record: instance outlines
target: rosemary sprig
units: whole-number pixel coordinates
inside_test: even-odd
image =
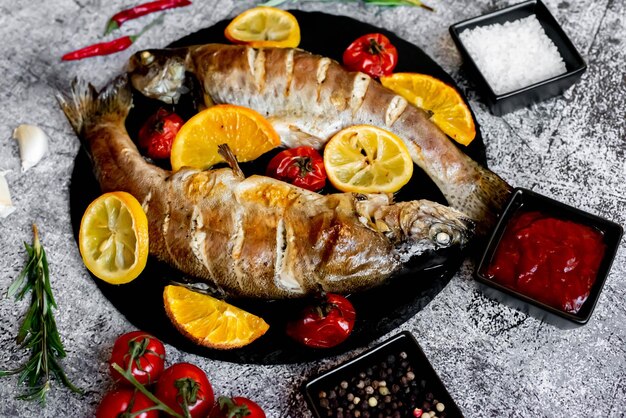
[[[404,6],[410,6],[421,7],[426,9],[430,11],[435,11],[432,7],[426,5],[419,0],[362,0],[366,4],[377,6],[389,7]],[[286,3],[295,3],[299,0],[270,0],[260,5],[264,6],[268,6],[273,7]],[[347,3],[348,2],[357,2],[361,0],[336,0],[335,1]],[[324,2],[330,2],[334,0],[317,0]],[[314,0],[303,0],[306,1],[316,1]]]
[[[28,388],[18,399],[27,400],[35,400],[41,403],[45,402],[46,393],[51,389],[51,376],[53,376],[74,392],[82,394],[82,391],[71,383],[61,367],[59,360],[66,356],[57,328],[52,309],[57,307],[51,290],[48,265],[46,254],[39,240],[37,227],[33,224],[33,246],[24,243],[28,256],[28,262],[17,278],[10,286],[7,292],[8,296],[20,301],[31,291],[31,303],[19,329],[16,341],[19,346],[31,351],[30,357],[26,363],[14,370],[0,370],[0,377],[19,373],[18,384],[26,384]]]

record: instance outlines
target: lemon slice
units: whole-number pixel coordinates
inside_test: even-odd
[[[406,146],[401,139],[391,132],[370,125],[358,125],[344,129],[333,136],[326,146],[324,153],[324,164],[329,179],[336,188],[345,192],[370,193],[392,193],[397,191],[410,180],[413,170],[413,162]]]
[[[249,344],[264,334],[269,329],[269,325],[261,318],[225,302],[207,295],[192,291],[182,286],[169,285],[165,287],[163,295],[166,313],[176,328],[183,334],[199,345],[217,349],[228,349],[241,347]]]
[[[79,249],[85,265],[95,276],[111,284],[122,284],[130,282],[142,272],[146,265],[149,249],[148,224],[147,217],[140,204],[133,196],[125,192],[111,192],[103,195],[93,201],[86,210],[82,218],[79,233]]]
[[[250,9],[242,13],[232,20],[225,30],[225,34],[226,38],[235,43],[246,44],[256,48],[265,47],[273,47],[294,48],[298,46],[300,42],[300,29],[297,20],[292,14],[277,8],[260,6]]]
[[[402,96],[414,105],[432,113],[431,120],[447,135],[459,143],[465,145],[470,144],[476,135],[475,125],[470,110],[456,89],[431,76],[414,73],[397,73],[390,76],[379,78],[382,85]]]
[[[201,169],[205,169],[225,160],[218,154],[218,145],[227,143],[239,162],[251,161],[280,144],[280,138],[270,123],[257,112],[248,108],[232,105],[217,105],[201,111],[186,122],[178,132],[172,145],[171,156],[171,164],[174,171],[178,170],[184,166]]]

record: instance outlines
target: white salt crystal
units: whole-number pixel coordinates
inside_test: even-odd
[[[491,87],[496,94],[504,94],[556,76],[566,72],[566,67],[555,45],[546,34],[535,15],[529,17],[502,24],[494,24],[463,31],[460,35],[461,40],[468,52]]]

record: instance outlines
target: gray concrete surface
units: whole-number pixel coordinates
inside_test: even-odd
[[[133,328],[99,292],[84,269],[70,226],[68,186],[78,143],[53,97],[54,90],[78,75],[101,85],[120,70],[133,50],[163,46],[182,36],[250,8],[252,1],[197,0],[192,7],[167,13],[163,26],[146,34],[133,48],[117,55],[63,64],[59,58],[63,53],[100,39],[106,18],[135,1],[68,0],[0,2],[0,169],[12,169],[7,177],[17,211],[0,222],[0,290],[3,294],[24,263],[23,241],[31,241],[30,223],[37,222],[49,255],[53,287],[58,303],[57,320],[68,354],[63,366],[75,383],[87,390],[84,397],[73,395],[56,383],[45,408],[13,399],[18,390],[15,378],[3,378],[0,385],[0,417],[91,417],[103,394],[111,387],[106,363],[114,337]],[[450,24],[515,2],[489,0],[429,0],[438,11],[434,14],[415,8],[384,9],[353,3],[298,2],[293,7],[345,15],[388,28],[424,49],[460,82],[482,127],[490,166],[512,184],[527,187],[626,225],[626,120],[626,79],[623,68],[626,57],[626,4],[620,0],[547,0],[547,4],[590,66],[580,82],[560,97],[502,117],[491,116],[460,69],[460,58],[447,32]],[[472,279],[473,265],[469,260],[432,303],[400,328],[414,333],[466,417],[624,417],[626,404],[626,257],[621,247],[591,322],[580,329],[563,331],[484,297]],[[314,363],[285,366],[256,366],[229,364],[197,357],[167,346],[170,362],[190,361],[204,368],[218,393],[249,394],[267,411],[268,417],[310,417],[298,387],[309,377],[343,361],[355,353]],[[12,129],[22,122],[40,125],[50,136],[50,155],[27,173],[20,173],[18,147],[10,137]],[[15,349],[13,338],[26,305],[0,298],[0,367],[12,367],[24,360],[23,353]],[[129,23],[121,33],[134,33],[145,21]]]

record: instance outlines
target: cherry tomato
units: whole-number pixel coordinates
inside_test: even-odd
[[[350,301],[340,295],[330,294],[323,295],[321,300],[318,304],[306,307],[302,312],[300,317],[295,320],[288,323],[286,331],[289,336],[308,347],[321,348],[327,348],[336,346],[347,339],[353,328],[356,317],[354,308]]]
[[[210,418],[267,418],[261,407],[253,401],[243,397],[234,397],[232,398],[220,396],[210,415]]]
[[[96,418],[116,418],[121,417],[123,413],[128,412],[133,413],[146,409],[155,405],[151,400],[141,393],[129,388],[121,388],[107,393],[102,400],[96,412]],[[160,413],[156,410],[151,410],[135,416],[138,418],[158,418]],[[128,409],[132,402],[132,408]]]
[[[130,365],[130,371],[134,378],[140,383],[144,385],[155,383],[163,372],[165,359],[165,349],[163,344],[159,340],[147,333],[140,331],[134,331],[122,335],[115,341],[109,363],[110,372],[113,378],[120,383],[130,385],[130,383],[115,370],[113,369],[112,364],[118,364],[123,370],[128,370]]]
[[[305,146],[299,147],[282,151],[272,158],[267,168],[266,175],[284,181],[309,190],[317,191],[325,187],[326,177],[322,156],[315,149]]]
[[[397,63],[398,55],[396,48],[392,45],[387,37],[379,33],[374,33],[361,36],[348,46],[343,55],[343,60],[344,66],[353,71],[361,71],[373,77],[379,77],[391,74]]]
[[[178,363],[171,366],[164,371],[157,383],[155,393],[156,397],[176,412],[182,414],[182,405],[186,404],[188,408],[192,418],[206,417],[213,407],[214,401],[214,395],[212,387],[205,373],[201,369],[194,365],[189,363]]]
[[[141,128],[139,132],[139,146],[145,153],[149,157],[153,159],[165,159],[170,158],[172,144],[178,132],[184,123],[184,120],[176,114],[169,111],[161,107],[157,112],[148,119]]]

